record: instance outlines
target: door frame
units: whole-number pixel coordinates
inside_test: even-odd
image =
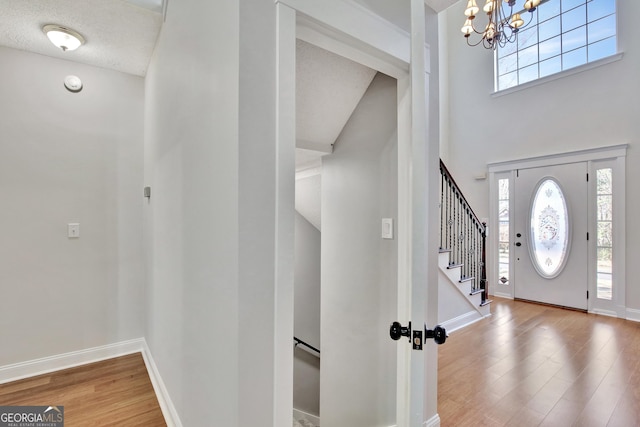
[[[614,212],[613,216],[614,226],[614,273],[613,286],[616,291],[614,299],[610,301],[599,300],[595,297],[597,285],[594,265],[597,234],[595,217],[591,208],[595,202],[595,179],[590,179],[588,185],[588,203],[590,207],[587,220],[590,237],[588,245],[588,289],[590,297],[587,302],[588,312],[623,318],[638,318],[637,314],[631,313],[626,309],[626,283],[625,262],[626,258],[625,225],[625,169],[627,144],[621,144],[522,159],[487,164],[489,175],[489,210],[490,224],[487,244],[488,250],[487,254],[488,276],[495,296],[514,299],[514,287],[510,284],[503,285],[498,282],[499,270],[497,253],[498,253],[499,226],[498,221],[498,179],[509,179],[510,212],[514,212],[513,197],[515,174],[517,170],[582,162],[586,162],[590,176],[594,176],[597,165],[604,164],[614,169]],[[515,231],[510,227],[509,242],[515,242]],[[511,256],[509,264],[510,273],[514,271],[514,260]]]
[[[437,320],[437,251],[428,250],[437,239],[437,206],[429,204],[427,200],[436,200],[437,183],[439,143],[428,138],[428,48],[425,44],[425,8],[423,0],[411,0],[412,34],[402,32],[370,11],[354,3],[335,0],[312,2],[305,0],[275,0],[277,13],[277,94],[276,139],[279,167],[277,173],[277,215],[278,241],[289,242],[287,232],[292,226],[286,212],[292,205],[294,180],[292,162],[295,149],[295,39],[299,38],[396,78],[398,85],[398,321],[415,325],[431,324]],[[437,354],[434,345],[425,345],[425,351],[414,351],[406,342],[398,346],[397,427],[439,426],[436,407],[437,397]],[[275,347],[276,351],[274,425],[287,425],[291,423],[292,379],[293,356],[291,351],[291,337],[293,333],[293,292],[291,280],[286,276],[288,243],[278,247],[276,258],[277,283]],[[281,256],[284,268],[279,268]]]

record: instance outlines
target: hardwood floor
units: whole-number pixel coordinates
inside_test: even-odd
[[[640,324],[633,322],[534,304],[494,298],[491,317],[451,334],[446,343],[439,348],[438,410],[442,426],[540,426],[621,427],[640,426]]]
[[[140,352],[86,365],[0,385],[0,406],[44,406],[53,405],[64,406],[65,427],[104,426],[144,426],[153,427],[166,425]]]

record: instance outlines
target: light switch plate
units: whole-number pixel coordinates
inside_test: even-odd
[[[68,237],[71,238],[79,238],[80,236],[80,224],[78,223],[69,223],[68,226]]]
[[[384,239],[393,239],[393,218],[382,218],[382,222],[381,237]]]

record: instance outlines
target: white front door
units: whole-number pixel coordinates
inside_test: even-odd
[[[540,302],[583,310],[587,310],[588,270],[588,203],[587,162],[567,164],[518,170],[515,179],[514,206],[514,294],[515,298]]]

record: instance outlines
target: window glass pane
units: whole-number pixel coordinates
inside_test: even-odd
[[[518,64],[521,69],[535,63],[538,62],[538,46],[534,45],[526,49],[519,51],[518,56]],[[520,82],[522,83],[522,78]]]
[[[506,74],[499,77],[499,84],[498,86],[500,90],[506,89],[517,85],[518,84],[517,77],[517,72],[518,71]]]
[[[562,52],[567,52],[586,45],[586,28],[587,27],[583,26],[562,35]],[[585,61],[586,63],[586,56]]]
[[[509,200],[502,200],[500,202],[499,200],[499,205],[498,218],[500,222],[504,221],[508,222],[509,218]]]
[[[508,200],[509,198],[509,180],[507,179],[501,179],[498,181],[499,195],[499,199],[502,200]]]
[[[559,55],[561,52],[561,36],[557,36],[557,37],[547,40],[543,42],[539,45],[539,52],[540,60],[542,61],[551,57]]]
[[[499,66],[498,64],[500,74],[505,74],[513,71],[517,69],[518,65],[518,58],[517,54],[513,54],[500,59],[499,60]]]
[[[607,57],[617,53],[616,38],[614,37],[607,39],[603,40],[588,46],[588,60],[593,61]]]
[[[517,43],[508,43],[503,47],[498,47],[497,51],[498,53],[498,57],[500,58],[514,53],[517,52]]]
[[[597,246],[609,247],[613,246],[612,245],[612,222],[608,221],[599,221],[597,224]]]
[[[572,68],[586,63],[586,48],[582,48],[567,53],[562,55],[563,69],[564,70]]]
[[[613,14],[616,12],[615,7],[615,0],[592,0],[587,3],[588,11],[588,21],[590,22],[611,14]]]
[[[586,23],[586,8],[583,4],[583,6],[577,8],[562,14],[562,31],[566,32],[583,25]]]
[[[597,298],[601,299],[610,300],[612,299],[612,275],[610,274],[598,272],[597,277]]]
[[[563,13],[568,11],[580,5],[584,5],[585,1],[586,0],[561,0],[562,11]],[[555,0],[551,0],[552,3]]]
[[[617,52],[617,24],[615,0],[549,0],[541,3],[530,17],[523,11],[523,18],[528,24],[518,32],[516,43],[507,43],[505,47],[498,47],[495,65],[495,72],[498,90],[502,90],[562,71],[613,55]],[[558,55],[561,55],[560,59],[553,59]],[[533,66],[539,63],[537,69]]]
[[[597,221],[612,221],[612,195],[599,195],[597,198]]]
[[[556,16],[560,14],[560,0],[551,0],[543,4],[542,4],[536,9],[538,13],[539,21],[542,22]]]
[[[598,20],[588,24],[588,42],[591,43],[616,35],[616,18],[613,14],[611,16]]]
[[[500,263],[499,266],[499,283],[504,284],[508,284],[509,280],[509,264],[507,263]]]
[[[518,32],[518,49],[521,50],[536,44],[538,43],[537,29],[536,25],[525,30]]]
[[[542,41],[546,40],[552,37],[558,36],[561,32],[560,25],[560,17],[556,17],[552,19],[539,24],[539,40]]]
[[[540,68],[539,72],[541,77],[543,77],[560,72],[562,69],[562,62],[560,56],[556,56],[556,57],[546,60],[540,63]]]
[[[554,277],[561,272],[569,247],[569,223],[568,210],[562,190],[553,178],[547,178],[538,185],[531,208],[530,219],[531,228],[530,247],[536,269],[541,276],[549,278]]]
[[[538,64],[536,64],[529,66],[525,68],[521,68],[518,72],[519,85],[520,84],[537,79],[539,77],[538,72]]]
[[[500,221],[499,226],[499,240],[503,242],[508,242],[509,240],[509,222],[507,221]]]
[[[603,169],[598,169],[596,174],[597,182],[597,194],[612,194],[612,168],[605,168]]]

